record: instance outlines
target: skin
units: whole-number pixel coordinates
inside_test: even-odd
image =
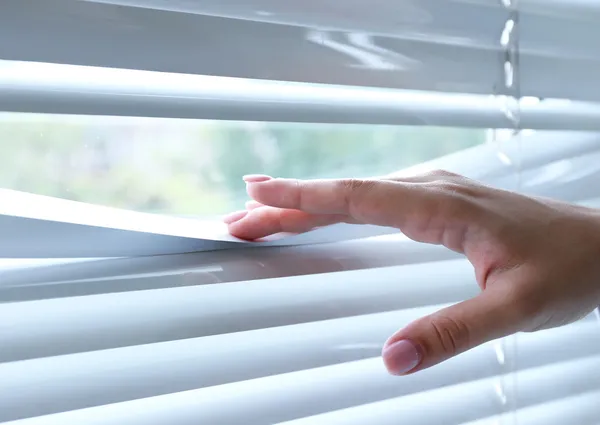
[[[461,176],[443,171],[408,178],[386,177],[374,179],[307,180],[277,179],[260,175],[246,176],[247,190],[252,199],[245,210],[232,213],[224,219],[232,235],[250,240],[281,232],[304,232],[316,227],[342,222],[396,227],[415,241],[441,245],[465,255],[473,266],[481,293],[475,297],[417,320],[393,334],[384,345],[382,357],[389,372],[396,375],[410,374],[432,366],[488,341],[522,331],[528,332],[564,325],[587,315],[600,304],[600,211],[540,198],[534,198],[485,186]]]

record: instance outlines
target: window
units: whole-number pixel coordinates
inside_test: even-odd
[[[0,422],[17,425],[332,424],[490,425],[499,423],[592,425],[598,421],[600,389],[600,319],[596,313],[566,327],[496,340],[419,374],[399,379],[387,375],[379,357],[382,342],[396,329],[425,314],[477,294],[472,268],[462,257],[438,247],[416,244],[396,233],[333,242],[268,246],[196,243],[206,223],[242,204],[246,197],[241,176],[247,172],[306,178],[379,175],[399,170],[407,174],[435,168],[449,169],[500,187],[591,205],[600,205],[600,93],[597,36],[600,9],[594,2],[484,1],[365,1],[343,2],[105,0],[3,0],[0,11]]]
[[[0,117],[0,139],[7,141],[0,159],[0,184],[4,188],[139,211],[165,214],[213,217],[241,207],[246,199],[245,186],[240,177],[246,174],[261,173],[283,177],[318,178],[382,175],[485,142],[486,133],[481,129],[433,128],[382,125],[326,124],[166,119],[158,118],[2,113]]]

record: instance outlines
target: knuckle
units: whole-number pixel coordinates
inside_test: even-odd
[[[365,180],[351,178],[349,179],[344,179],[340,180],[340,184],[345,191],[351,193],[363,190],[364,188],[369,186],[369,182]]]
[[[295,187],[295,191],[289,191],[295,197],[291,201],[291,205],[295,205],[299,208],[302,209],[304,205],[306,196],[307,186],[303,181],[299,180],[295,180],[294,183]]]
[[[454,181],[440,180],[433,182],[434,187],[439,190],[446,193],[451,194],[462,194],[465,188],[463,185]]]
[[[462,178],[447,180],[435,180],[428,184],[430,188],[435,191],[455,199],[469,198],[474,199],[484,197],[485,192],[480,186],[472,183]]]
[[[438,314],[431,317],[430,324],[434,337],[434,341],[446,356],[451,357],[469,347],[471,333],[468,325],[464,322],[441,314]]]
[[[339,181],[341,190],[344,195],[344,201],[348,211],[352,212],[360,209],[359,205],[362,204],[366,194],[374,187],[375,183],[374,181],[358,179],[343,179]]]
[[[459,177],[461,176],[457,174],[443,169],[437,169],[427,173],[427,175],[437,177]]]

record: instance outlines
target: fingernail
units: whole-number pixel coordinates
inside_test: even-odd
[[[391,374],[396,375],[400,375],[409,372],[419,365],[422,356],[419,350],[415,344],[408,340],[400,340],[384,348],[382,355],[386,367]]]
[[[222,220],[227,224],[232,224],[240,220],[245,217],[248,213],[248,211],[244,210],[242,211],[237,211],[229,214],[225,216]]]
[[[255,174],[251,174],[253,175],[247,175],[243,176],[243,180],[248,183],[258,183],[268,181],[272,179],[272,177],[265,175]]]

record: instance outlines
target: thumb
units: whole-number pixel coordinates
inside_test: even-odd
[[[389,338],[383,347],[382,356],[386,367],[391,374],[404,375],[425,369],[488,341],[515,333],[520,330],[520,318],[510,307],[516,305],[511,302],[509,292],[498,287],[488,289],[476,297],[444,309],[413,322]]]

